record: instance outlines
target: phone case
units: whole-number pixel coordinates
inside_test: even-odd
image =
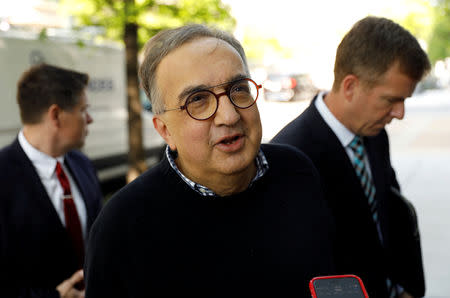
[[[317,294],[314,286],[314,282],[317,280],[326,279],[330,279],[349,278],[353,278],[357,280],[359,284],[365,298],[369,297],[362,281],[358,276],[351,274],[348,274],[344,275],[338,275],[322,276],[316,277],[311,280],[309,284],[310,290],[313,298],[319,298],[321,297],[317,297]]]

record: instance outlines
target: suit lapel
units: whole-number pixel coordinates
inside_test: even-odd
[[[386,170],[383,161],[384,160],[378,144],[376,142],[376,137],[366,137],[364,138],[366,149],[368,154],[372,175],[372,179],[374,183],[376,188],[376,192],[375,199],[377,200],[378,204],[379,221],[383,237],[386,241],[388,235],[387,222],[386,203],[385,198],[387,197],[386,192],[386,181],[385,183],[386,175]]]
[[[327,163],[336,167],[333,172],[347,180],[346,184],[355,192],[357,192],[358,197],[365,196],[359,180],[356,174],[353,166],[343,146],[333,131],[324,120],[315,106],[314,102],[316,99],[315,97],[311,104],[307,110],[311,126],[314,126],[313,131],[315,132],[313,136],[316,142],[322,143],[320,146],[314,146],[321,149],[321,158],[324,158]]]
[[[336,197],[335,194],[329,194],[327,195],[330,200],[339,200],[333,203],[341,206],[337,207],[342,209],[344,205],[356,212],[362,212],[367,213],[367,218],[371,218],[371,214],[365,193],[357,176],[353,165],[340,141],[319,113],[314,104],[311,105],[308,112],[311,119],[310,125],[314,125],[314,141],[322,143],[314,148],[320,148],[323,161],[320,162],[326,170],[321,172],[329,176],[325,178],[334,185],[339,185],[346,188],[346,197],[342,198]],[[372,169],[372,164],[374,165],[372,175],[375,177],[374,182],[377,188],[376,199],[379,200],[384,190],[380,178],[382,171],[379,159],[373,153],[373,143],[369,141],[368,148],[369,161]],[[386,215],[382,210],[379,215],[382,222]],[[385,225],[381,224],[382,234],[386,236]],[[376,233],[376,227],[373,223],[373,232]],[[336,168],[331,170],[330,165]]]
[[[376,197],[379,197],[384,190],[383,176],[383,166],[381,161],[379,157],[373,141],[373,138],[365,137],[364,142],[370,163],[370,167],[372,175],[372,179],[375,185],[377,192]]]
[[[41,181],[39,176],[31,161],[29,159],[16,139],[12,145],[13,147],[13,158],[14,170],[17,174],[17,180],[25,181],[24,186],[29,195],[25,200],[31,200],[29,203],[33,205],[37,205],[39,209],[35,212],[39,212],[40,216],[46,218],[50,222],[49,226],[56,227],[63,229],[64,228],[55,208],[51,201],[45,188]]]
[[[363,214],[367,214],[367,216],[359,216],[367,220],[367,224],[373,227],[373,235],[377,235],[375,223],[370,219],[372,218],[366,195],[357,176],[352,163],[347,153],[339,140],[332,130],[324,120],[316,108],[313,102],[307,111],[309,119],[310,130],[315,132],[311,141],[321,143],[314,146],[314,150],[321,149],[319,164],[322,169],[319,169],[323,175],[327,175],[324,179],[332,186],[333,191],[336,188],[346,188],[341,194],[346,197],[340,197],[334,193],[327,193],[326,196],[332,203],[337,210],[341,210],[346,215],[351,216],[352,212],[357,212]],[[380,165],[377,158],[374,158],[372,143],[369,141],[369,162],[374,165],[373,176],[375,176],[375,187],[380,187],[381,191],[376,193],[376,200],[382,192],[382,184],[379,177]],[[386,215],[382,212],[378,215],[382,218]],[[383,235],[385,235],[383,229],[386,225],[381,225]],[[364,233],[370,233],[367,229]]]
[[[87,230],[89,231],[95,217],[93,205],[89,204],[94,201],[90,197],[92,190],[90,188],[90,182],[89,177],[87,177],[84,171],[80,167],[70,156],[70,154],[66,154],[65,159],[65,163],[72,175],[75,181],[84,201],[86,207],[87,217]]]

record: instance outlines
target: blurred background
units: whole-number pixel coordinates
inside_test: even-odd
[[[10,1],[0,0],[0,88],[2,95],[0,110],[0,148],[10,143],[16,136],[21,126],[15,99],[16,82],[23,71],[35,63],[45,62],[86,72],[91,76],[88,92],[93,120],[84,150],[97,167],[106,198],[160,159],[165,144],[153,129],[151,106],[139,86],[136,70],[144,43],[158,31],[192,22],[209,24],[232,32],[242,43],[247,53],[253,79],[264,87],[258,102],[263,124],[263,141],[267,142],[285,125],[305,109],[317,91],[330,89],[332,83],[335,51],[342,37],[356,21],[368,15],[388,17],[399,23],[416,36],[428,54],[433,66],[432,72],[418,85],[412,98],[406,101],[406,115],[404,120],[393,122],[388,128],[391,144],[391,156],[403,193],[416,205],[422,239],[428,297],[450,297],[450,190],[447,186],[450,175],[450,0],[344,0],[338,1],[328,0],[306,1],[282,0],[272,1],[258,0],[18,0]]]

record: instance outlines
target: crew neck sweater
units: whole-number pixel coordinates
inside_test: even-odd
[[[204,197],[194,191],[178,176],[165,159],[117,193],[105,206],[92,228],[87,254],[85,277],[87,284],[86,297],[309,297],[308,281],[315,276],[333,273],[332,247],[333,235],[329,211],[322,197],[318,175],[310,160],[301,152],[289,146],[263,144],[262,149],[269,163],[269,169],[267,173],[243,192],[223,197]]]

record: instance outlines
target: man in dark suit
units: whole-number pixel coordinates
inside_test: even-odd
[[[19,105],[23,128],[14,142],[0,151],[0,252],[0,297],[84,297],[82,266],[84,262],[84,250],[89,230],[100,209],[102,196],[95,170],[86,156],[75,149],[82,148],[92,119],[87,110],[88,105],[85,91],[88,80],[88,75],[48,65],[43,64],[31,68],[23,74],[18,84],[17,100]]]
[[[168,144],[165,157],[159,164],[136,179],[111,198],[94,224],[89,241],[86,260],[86,297],[268,297],[310,297],[308,285],[310,278],[333,270],[332,249],[333,232],[329,211],[322,197],[317,171],[306,156],[291,146],[268,144],[261,145],[262,128],[256,102],[261,86],[251,80],[244,51],[239,42],[229,34],[200,25],[189,25],[158,33],[147,43],[140,73],[141,82],[152,103],[155,128]]]
[[[395,296],[399,292],[405,297],[424,295],[424,287],[419,284],[412,286],[408,283],[399,283],[400,278],[392,273],[395,260],[390,248],[391,242],[401,236],[391,234],[396,225],[397,216],[390,213],[390,201],[391,187],[400,189],[390,162],[388,137],[384,128],[393,119],[402,119],[404,115],[404,100],[411,96],[417,83],[430,68],[428,58],[414,37],[399,25],[385,18],[367,17],[356,23],[343,39],[337,50],[334,73],[335,77],[332,89],[329,93],[323,92],[318,94],[310,105],[301,115],[286,126],[273,138],[272,142],[290,144],[300,149],[310,157],[320,173],[326,198],[334,215],[337,232],[337,241],[336,260],[339,273],[352,273],[360,276],[367,287],[370,297],[386,297]],[[416,274],[423,285],[423,267],[418,266]]]

